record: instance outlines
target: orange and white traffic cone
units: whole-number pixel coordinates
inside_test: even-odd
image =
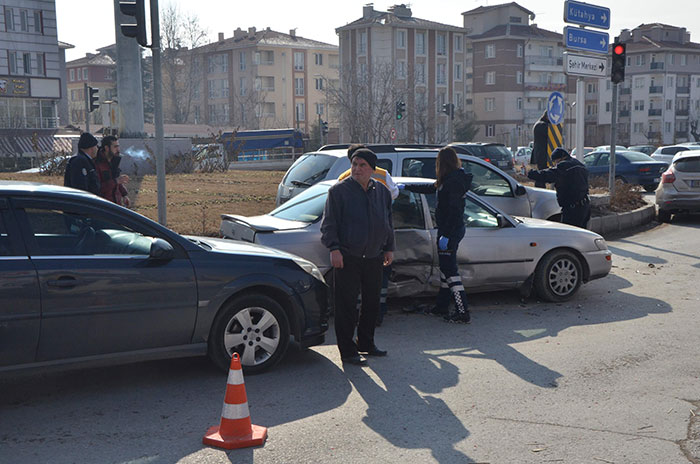
[[[203,439],[204,444],[226,449],[234,449],[260,445],[264,443],[267,435],[267,428],[251,424],[242,370],[238,353],[233,353],[228,378],[220,425],[209,428]]]

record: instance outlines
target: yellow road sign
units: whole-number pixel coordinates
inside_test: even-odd
[[[548,127],[547,146],[548,166],[552,166],[551,158],[551,154],[556,148],[563,147],[562,124],[554,125],[549,123]]]

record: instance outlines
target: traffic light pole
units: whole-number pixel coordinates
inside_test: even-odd
[[[618,86],[620,85],[614,82],[612,90],[611,115],[611,143],[609,162],[609,194],[611,198],[614,194],[615,184],[616,150],[617,126],[617,114],[618,92]]]
[[[89,95],[88,84],[84,82],[84,89],[85,111],[85,118],[86,132],[90,132],[90,125],[89,120],[90,116],[89,103]]]
[[[162,98],[161,55],[160,38],[159,15],[159,9],[158,0],[150,0],[151,16],[152,46],[151,44],[153,67],[154,101],[154,114],[156,145],[156,163],[157,185],[158,215],[158,221],[162,226],[167,226],[166,197],[166,191],[163,119]]]

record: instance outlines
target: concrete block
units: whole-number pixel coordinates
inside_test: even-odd
[[[603,233],[607,233],[616,232],[619,230],[619,220],[617,214],[612,214],[601,217],[602,223],[602,229]]]
[[[624,212],[618,214],[618,226],[619,230],[624,230],[629,229],[635,226],[634,217],[634,212]]]
[[[610,204],[610,198],[609,194],[592,194],[590,195],[589,195],[591,207],[603,206],[606,206]]]
[[[601,227],[601,217],[597,216],[599,217],[591,217],[591,218],[588,224],[588,229],[599,234],[603,233],[602,232]]]

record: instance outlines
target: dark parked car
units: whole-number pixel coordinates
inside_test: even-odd
[[[448,145],[455,149],[459,153],[468,154],[482,159],[498,167],[504,171],[513,171],[514,168],[512,155],[510,151],[505,145],[498,143],[482,143],[474,142],[462,143],[459,142]]]
[[[629,151],[616,152],[615,177],[623,182],[628,183],[641,185],[646,191],[651,192],[655,190],[659,183],[662,174],[666,169],[669,164],[656,161],[649,156],[639,152]],[[607,151],[595,151],[584,157],[584,162],[589,171],[591,177],[609,176],[610,153]]]
[[[138,214],[83,191],[44,184],[2,181],[0,189],[0,371],[82,362],[132,361],[162,357],[208,354],[219,368],[228,369],[232,353],[237,351],[247,372],[259,372],[272,366],[284,355],[291,334],[302,347],[323,343],[328,324],[327,286],[318,268],[306,259],[254,244],[213,238],[184,237]]]
[[[657,150],[656,146],[652,145],[634,145],[627,148],[629,149],[627,150],[640,152],[646,154],[650,156]]]

